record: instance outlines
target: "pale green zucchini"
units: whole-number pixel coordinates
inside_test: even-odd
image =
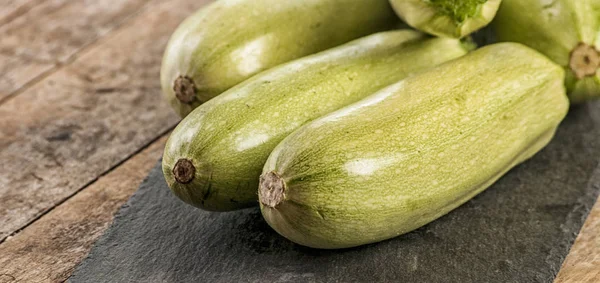
[[[566,69],[566,84],[570,99],[574,103],[583,102],[587,100],[600,98],[600,0],[554,0],[550,1],[534,0],[525,1],[521,0],[504,0],[494,21],[498,41],[506,41],[519,42],[535,49],[544,54]]]
[[[462,38],[487,25],[492,21],[502,0],[390,0],[391,4],[398,15],[401,18],[409,25],[415,28],[430,34],[438,36],[457,38]]]
[[[387,0],[311,0],[293,1],[271,0],[220,0],[214,2],[192,15],[181,24],[172,36],[166,49],[161,70],[161,82],[164,94],[172,106],[182,117],[201,104],[257,73],[283,63],[328,49],[369,34],[390,29],[399,21],[395,15]]]
[[[178,125],[167,142],[163,162],[163,171],[168,184],[174,193],[185,202],[207,210],[224,211],[258,205],[257,189],[263,165],[273,148],[290,133],[307,122],[359,100],[411,74],[464,55],[467,51],[459,40],[452,39],[432,38],[414,30],[400,30],[375,34],[320,53],[273,68],[250,79],[197,108]]]
[[[415,229],[438,218],[467,201],[488,187],[514,166],[531,157],[549,142],[561,120],[565,117],[569,105],[563,84],[564,70],[534,50],[515,43],[503,43],[482,48],[468,55],[392,85],[361,101],[308,123],[290,135],[276,147],[265,164],[259,190],[259,196],[263,217],[278,233],[299,244],[311,247],[328,249],[353,247],[394,237]]]

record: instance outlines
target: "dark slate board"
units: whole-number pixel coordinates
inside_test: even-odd
[[[517,167],[490,188],[469,202],[436,221],[411,233],[383,242],[352,249],[332,251],[310,249],[296,245],[279,236],[263,221],[258,208],[226,213],[210,213],[193,208],[176,199],[170,192],[158,166],[152,171],[139,190],[121,210],[110,228],[101,238],[71,278],[71,282],[360,282],[552,282],[600,190],[600,102],[574,107],[560,128],[554,141],[531,160]]]
[[[529,161],[514,169],[486,191],[447,215],[415,231],[387,241],[351,249],[332,251],[311,249],[293,244],[273,231],[262,218],[258,208],[226,213],[212,213],[199,210],[185,204],[171,194],[164,180],[159,164],[151,172],[138,191],[119,212],[113,224],[94,246],[90,254],[77,268],[69,282],[374,282],[552,282],[600,191],[600,101],[573,107],[551,144]],[[474,35],[480,46],[494,42],[494,35],[488,28]]]

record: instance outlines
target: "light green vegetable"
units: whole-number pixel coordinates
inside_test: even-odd
[[[401,18],[409,25],[415,28],[433,35],[446,37],[461,38],[466,36],[490,23],[494,17],[502,0],[390,0],[391,4],[398,15]]]
[[[262,214],[271,227],[290,240],[305,246],[328,249],[352,247],[391,238],[413,230],[438,218],[464,203],[488,187],[513,167],[534,155],[551,140],[560,121],[565,117],[569,105],[563,84],[564,69],[533,50],[516,43],[504,43],[485,47],[428,71],[408,78],[360,101],[307,124],[290,135],[275,148],[265,164],[259,190]]]
[[[464,55],[467,51],[461,42],[455,39],[431,38],[414,30],[402,30],[375,34],[323,52],[279,66],[257,75],[197,108],[180,123],[167,142],[163,162],[163,171],[168,184],[174,193],[185,202],[207,210],[224,211],[258,205],[257,189],[263,165],[274,147],[290,133],[307,122],[359,100],[411,74]]]
[[[494,24],[498,40],[518,42],[529,46],[544,54],[566,69],[566,85],[572,102],[577,103],[600,97],[600,0],[504,0],[498,12]]]
[[[161,72],[161,82],[164,95],[176,111],[183,117],[196,107],[257,73],[285,62],[328,49],[369,34],[390,29],[399,22],[387,0],[311,0],[293,1],[271,0],[219,0],[205,7],[184,21],[171,37],[164,56]]]

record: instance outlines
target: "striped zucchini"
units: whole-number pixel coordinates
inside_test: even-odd
[[[419,32],[410,30],[400,30],[375,34],[317,54],[276,67],[260,74],[231,89],[197,108],[178,125],[167,142],[163,162],[163,172],[172,191],[185,202],[207,210],[224,211],[258,205],[257,191],[259,179],[264,163],[275,146],[290,133],[307,122],[359,100],[411,74],[431,67],[466,54],[466,47],[457,39],[431,38]]]
[[[278,233],[299,244],[311,247],[328,249],[352,247],[391,238],[415,229],[438,218],[464,203],[488,187],[513,167],[534,155],[551,140],[558,125],[567,113],[569,104],[563,84],[564,69],[533,50],[517,43],[503,43],[482,48],[463,57],[397,83],[361,101],[306,124],[290,135],[276,147],[266,162],[260,182],[259,196],[263,217]]]
[[[293,1],[271,0],[219,0],[198,11],[183,22],[171,37],[164,56],[161,72],[161,82],[164,94],[172,106],[182,117],[201,104],[257,73],[283,63],[333,47],[372,33],[387,30],[399,22],[387,0],[311,0]]]

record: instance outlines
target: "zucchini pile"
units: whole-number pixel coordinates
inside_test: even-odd
[[[529,159],[549,143],[572,103],[581,103],[600,96],[600,0],[573,1],[469,0],[322,0],[291,1],[271,0],[218,0],[195,13],[181,24],[169,41],[162,64],[161,79],[164,97],[183,118],[167,140],[162,163],[165,179],[174,194],[188,204],[206,210],[220,212],[260,206],[264,219],[275,231],[294,242],[309,247],[325,249],[348,248],[384,240],[412,231],[446,214],[492,185],[513,167]],[[499,43],[477,48],[469,35],[491,23]]]

